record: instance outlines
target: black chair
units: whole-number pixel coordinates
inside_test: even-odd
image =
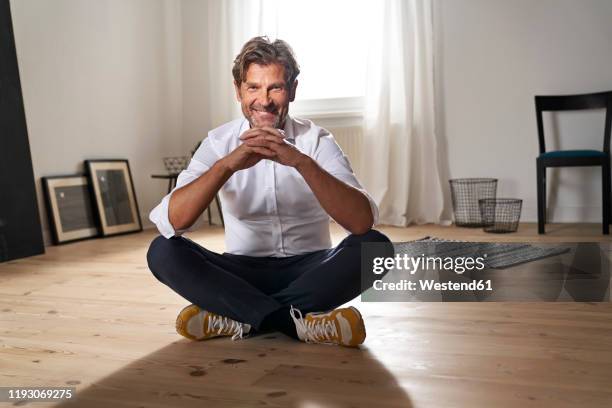
[[[598,93],[575,95],[545,96],[535,96],[535,101],[537,120],[540,153],[537,159],[537,190],[538,212],[538,234],[544,234],[546,218],[546,168],[553,167],[602,166],[602,190],[603,234],[609,235],[610,213],[611,179],[610,166],[610,140],[612,113],[612,91]],[[542,115],[543,111],[570,111],[575,110],[598,109],[606,109],[603,150],[572,150],[546,151]]]

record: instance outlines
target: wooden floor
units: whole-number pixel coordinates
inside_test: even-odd
[[[366,319],[368,337],[362,349],[304,344],[276,334],[234,342],[224,338],[198,343],[182,339],[174,331],[175,315],[187,303],[154,279],[146,267],[145,254],[154,231],[48,248],[46,255],[0,264],[0,386],[77,386],[77,402],[55,406],[105,407],[413,407],[612,407],[612,308],[610,303],[427,303],[357,304]],[[550,226],[546,236],[537,236],[534,225],[527,224],[513,235],[489,235],[476,230],[429,226],[382,229],[395,241],[430,236],[475,240],[604,241],[598,225]],[[220,228],[205,228],[190,237],[216,251],[223,251],[223,234]],[[336,243],[342,237],[338,228],[333,230]],[[27,403],[32,407],[53,406],[47,403]]]

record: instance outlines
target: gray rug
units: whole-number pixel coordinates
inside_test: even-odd
[[[395,253],[415,257],[423,255],[441,257],[483,257],[485,253],[484,264],[488,268],[502,269],[525,263],[563,254],[569,252],[570,248],[561,246],[549,247],[542,247],[521,243],[489,243],[445,240],[433,237],[425,237],[415,241],[394,243]]]

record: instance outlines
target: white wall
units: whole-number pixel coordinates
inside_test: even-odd
[[[437,44],[436,61],[436,84],[439,112],[439,129],[446,141],[446,153],[451,177],[468,177],[483,176],[499,178],[498,195],[524,198],[523,221],[537,220],[536,204],[535,159],[538,153],[537,133],[533,97],[537,94],[585,93],[612,89],[612,0],[512,0],[435,0],[435,35]],[[550,215],[554,221],[578,221],[601,222],[601,175],[595,168],[549,169]],[[562,114],[557,117],[558,148],[581,148],[603,149],[603,112]],[[552,149],[554,136],[547,139],[547,148]],[[549,119],[547,127],[553,130]]]
[[[209,116],[209,101],[207,89],[209,74],[207,57],[208,49],[208,39],[207,2],[200,0],[183,0],[181,4],[182,14],[182,74],[184,87],[183,92],[183,142],[185,147],[190,149],[203,139],[211,128],[211,124]],[[232,63],[228,60],[228,66]]]
[[[210,97],[212,93],[208,86],[210,80],[214,80],[208,67],[208,53],[209,41],[215,41],[209,37],[209,17],[207,0],[181,0],[182,20],[182,82],[183,86],[182,101],[182,145],[185,152],[190,151],[207,136],[208,131],[222,124],[217,120],[211,119],[212,104],[220,103],[219,99],[215,100]],[[220,225],[220,218],[215,203],[210,206],[213,223]],[[205,212],[194,229],[208,220]],[[228,70],[230,70],[232,61],[228,61]],[[227,86],[232,86],[230,81]]]
[[[163,170],[162,156],[182,154],[182,107],[180,2],[176,0],[12,0],[11,4],[16,43],[33,164],[46,239],[48,243],[48,227],[40,185],[40,176],[77,173],[83,171],[82,160],[89,158],[124,158],[129,159],[142,218],[148,226],[148,213],[165,192],[166,185],[163,181],[151,179],[150,174]]]

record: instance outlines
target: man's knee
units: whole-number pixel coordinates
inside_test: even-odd
[[[157,263],[158,265],[158,260],[162,258],[163,254],[166,244],[167,239],[160,235],[155,238],[151,243],[147,252],[147,257],[146,255],[148,265],[151,270]]]
[[[394,247],[390,239],[386,235],[376,230],[372,229],[364,234],[356,235],[350,235],[345,242],[346,246],[354,248],[361,252],[361,257],[359,258],[359,266],[358,270],[361,275],[361,269],[364,264],[371,265],[374,258],[380,257],[384,258],[389,257],[393,257],[395,253]],[[373,245],[362,246],[362,244],[371,244]],[[367,261],[364,261],[364,255]]]
[[[147,252],[147,263],[150,270],[158,280],[163,281],[161,276],[166,268],[164,268],[164,264],[166,264],[168,260],[172,258],[172,253],[176,248],[178,243],[176,239],[172,238],[168,239],[160,235],[155,238],[151,243]]]
[[[371,229],[366,234],[362,234],[366,237],[365,238],[363,242],[374,242],[389,243],[391,242],[389,238],[385,235],[377,230]]]
[[[370,229],[369,231],[363,234],[358,235],[354,234],[349,235],[346,239],[349,244],[356,244],[358,245],[365,242],[369,242],[390,243],[390,239],[382,233],[374,229]]]

